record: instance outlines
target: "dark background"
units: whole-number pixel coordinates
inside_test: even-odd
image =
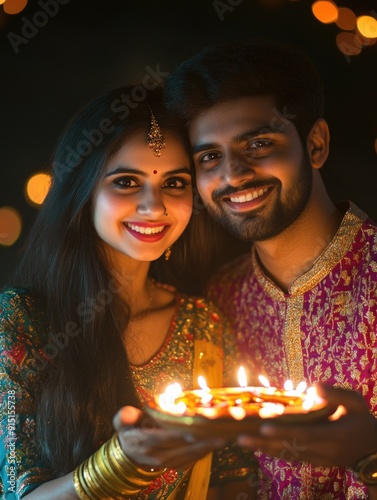
[[[323,24],[314,18],[311,10],[312,0],[226,0],[222,2],[186,0],[164,1],[64,0],[64,5],[54,0],[29,1],[28,6],[19,14],[11,16],[4,14],[0,5],[0,81],[1,99],[0,124],[0,207],[10,205],[16,208],[23,216],[23,231],[20,240],[10,248],[0,246],[0,287],[8,279],[17,263],[22,240],[38,210],[27,203],[24,196],[24,183],[29,176],[45,167],[57,139],[65,124],[78,109],[107,85],[139,82],[146,73],[146,65],[169,73],[183,60],[209,44],[259,36],[295,43],[304,48],[314,60],[325,82],[327,99],[327,118],[331,131],[331,155],[322,172],[330,193],[335,201],[351,199],[377,220],[376,186],[377,170],[375,142],[377,138],[377,113],[376,98],[377,78],[377,45],[365,47],[359,55],[347,58],[336,46],[336,36],[341,30],[334,24]],[[9,39],[11,33],[22,37],[26,20],[32,23],[42,4],[54,4],[57,12],[28,39],[18,45],[16,53]],[[352,8],[356,15],[367,14],[376,16],[377,7],[375,1],[337,0],[337,5]]]

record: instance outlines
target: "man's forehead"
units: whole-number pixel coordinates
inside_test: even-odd
[[[289,126],[291,122],[285,118],[283,114],[277,110],[275,99],[271,96],[254,96],[230,100],[216,104],[203,112],[194,119],[189,127],[190,139],[193,145],[197,145],[199,141],[211,142],[222,137],[235,138],[246,133],[255,134],[266,132],[282,132]]]

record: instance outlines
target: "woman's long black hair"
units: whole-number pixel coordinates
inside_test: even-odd
[[[140,406],[131,378],[130,369],[122,339],[126,331],[130,315],[129,307],[118,293],[119,283],[107,260],[92,222],[92,195],[107,161],[122,145],[126,138],[138,130],[148,132],[152,110],[163,131],[174,131],[189,148],[185,131],[179,125],[163,108],[160,89],[148,90],[141,86],[108,89],[93,100],[75,116],[63,133],[51,160],[52,185],[30,233],[16,277],[15,282],[27,289],[32,296],[37,297],[42,308],[46,311],[48,327],[53,336],[74,327],[75,335],[69,337],[67,344],[49,364],[38,395],[37,434],[42,457],[51,467],[55,476],[63,476],[97,450],[99,445],[112,436],[112,420],[118,409],[125,404]],[[176,285],[188,276],[204,276],[206,250],[213,262],[214,256],[207,244],[215,242],[212,232],[213,225],[206,222],[206,213],[199,204],[183,236],[174,244],[171,260],[166,263],[163,258],[153,263],[151,271],[157,279],[162,279]],[[194,291],[197,281],[187,284],[187,291]]]

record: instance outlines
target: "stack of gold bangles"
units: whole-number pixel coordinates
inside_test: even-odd
[[[116,499],[122,499],[133,496],[143,489],[149,486],[153,479],[162,474],[164,470],[155,470],[147,471],[140,468],[127,457],[120,446],[116,433],[112,438],[102,445],[100,449],[76,468],[74,472],[74,487],[81,500]]]

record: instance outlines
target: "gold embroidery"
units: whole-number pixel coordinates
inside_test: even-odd
[[[304,380],[303,357],[301,343],[301,333],[300,326],[303,309],[303,296],[296,296],[288,299],[287,304],[287,312],[285,325],[283,335],[283,339],[286,355],[288,367],[288,375],[295,385]]]

